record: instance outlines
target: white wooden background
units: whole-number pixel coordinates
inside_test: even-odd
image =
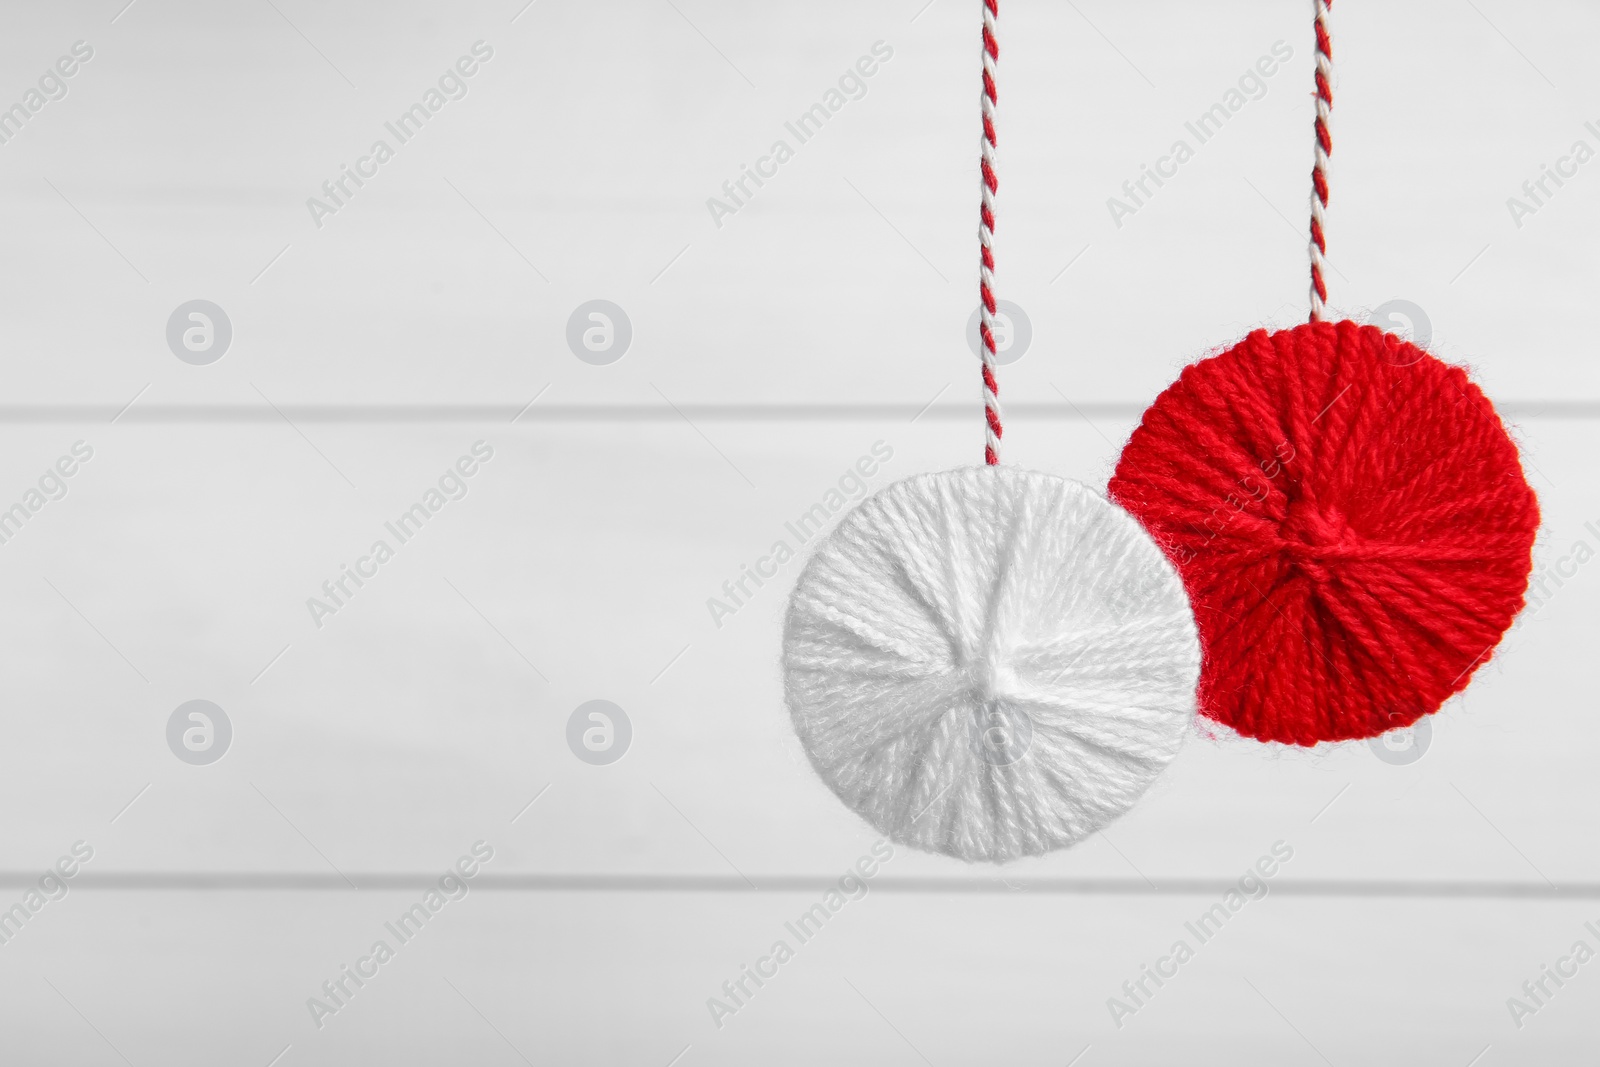
[[[26,1064],[833,1063],[1552,1064],[1594,1056],[1600,963],[1590,962],[1518,1029],[1505,1002],[1600,921],[1594,673],[1598,571],[1581,567],[1439,716],[1423,759],[1394,767],[1360,744],[1297,752],[1197,735],[1140,808],[1076,851],[992,870],[904,852],[720,1030],[705,1005],[874,841],[812,775],[786,724],[776,666],[782,604],[795,564],[717,629],[704,604],[880,439],[895,451],[875,483],[980,457],[975,361],[961,338],[975,299],[978,4],[948,0],[743,4],[712,0],[312,4],[304,0],[7,2],[0,37],[0,104],[11,102],[78,39],[95,55],[0,153],[0,506],[8,506],[79,439],[95,456],[0,552],[0,909],[80,839],[95,858],[0,951],[1,1059]],[[1183,363],[1256,327],[1301,318],[1311,112],[1309,6],[1294,0],[1201,4],[1007,0],[1002,15],[999,291],[1031,315],[1033,348],[1003,373],[1009,460],[1102,485],[1139,413]],[[1425,0],[1404,5],[1336,4],[1331,302],[1355,318],[1397,298],[1425,308],[1438,354],[1470,365],[1513,424],[1545,513],[1539,565],[1552,566],[1599,521],[1600,370],[1593,329],[1600,162],[1589,162],[1518,228],[1505,202],[1600,120],[1596,9],[1573,1]],[[478,881],[318,1030],[304,1003],[477,839],[497,850]],[[1251,904],[1120,1029],[1105,1005],[1277,840],[1295,849],[1268,898]],[[319,630],[304,603],[480,438],[496,453],[454,501]],[[454,101],[319,230],[303,204],[480,38],[495,54]],[[894,58],[739,214],[714,225],[704,203],[881,39]],[[1116,228],[1104,203],[1281,39],[1295,56],[1143,209]],[[620,363],[591,367],[566,350],[567,315],[593,297],[625,307],[635,339]],[[179,363],[163,339],[172,308],[198,296],[225,308],[233,347],[210,367]],[[190,767],[166,748],[167,716],[195,697],[222,705],[236,733],[220,763]],[[596,697],[624,707],[635,737],[620,763],[589,767],[564,742],[568,714]]]

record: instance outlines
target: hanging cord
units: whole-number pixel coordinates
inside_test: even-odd
[[[1310,322],[1323,320],[1327,295],[1324,279],[1325,255],[1326,251],[1324,217],[1328,200],[1327,169],[1331,140],[1328,126],[1332,103],[1331,88],[1331,45],[1326,23],[1331,0],[1315,0],[1314,26],[1316,41],[1315,83],[1316,87],[1315,152],[1312,185],[1309,253],[1310,259]]]
[[[995,32],[998,0],[983,0],[983,73],[982,114],[980,240],[980,331],[982,346],[982,371],[986,424],[985,462],[990,466],[998,465],[1002,426],[995,370],[996,366],[994,272],[992,246],[994,226],[994,200],[998,185],[994,164],[996,141],[994,117],[997,98],[995,72],[999,52]]]

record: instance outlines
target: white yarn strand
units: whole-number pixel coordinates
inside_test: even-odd
[[[1122,509],[1077,482],[1012,468],[978,467],[916,476],[886,488],[847,516],[810,559],[791,598],[786,622],[784,664],[787,699],[795,729],[821,778],[854,810],[896,842],[961,858],[1000,862],[1071,845],[1102,828],[1130,807],[1178,751],[1193,722],[1201,653],[1191,608],[1177,573],[1142,527]]]

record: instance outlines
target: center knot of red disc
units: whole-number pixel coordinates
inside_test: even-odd
[[[1290,501],[1280,531],[1283,549],[1302,570],[1314,577],[1322,575],[1324,563],[1349,554],[1359,539],[1341,512],[1335,508],[1325,508],[1308,499],[1298,498]]]

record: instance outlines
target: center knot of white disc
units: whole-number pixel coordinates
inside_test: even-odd
[[[986,706],[1016,693],[1018,679],[1016,673],[995,648],[991,648],[979,653],[967,666],[968,687],[976,702]]]

